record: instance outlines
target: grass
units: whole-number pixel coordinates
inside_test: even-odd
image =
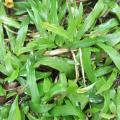
[[[0,0],[0,120],[120,120],[120,77],[120,52],[119,54],[120,46],[120,30],[119,26],[120,22],[120,8],[119,3],[114,0],[81,0],[81,2],[73,0],[74,1],[56,0],[23,0],[19,1],[15,0]]]

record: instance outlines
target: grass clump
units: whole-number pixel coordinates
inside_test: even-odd
[[[120,102],[119,104],[120,96],[120,86],[119,88],[120,80],[120,55],[119,51],[120,47],[120,31],[119,27],[120,21],[120,9],[119,2],[112,0],[98,0],[94,1],[90,0],[66,0],[25,0],[19,1],[15,0],[5,1],[0,0],[0,120],[112,120],[120,120]],[[6,4],[11,1],[12,7]]]

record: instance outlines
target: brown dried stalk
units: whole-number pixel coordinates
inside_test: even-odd
[[[75,71],[76,77],[75,82],[77,82],[79,78],[79,68],[77,64],[78,63],[76,59],[76,57],[74,51],[71,50],[71,51],[73,58],[73,59],[75,63]]]
[[[50,51],[47,51],[43,54],[46,56],[53,56],[58,55],[69,52],[69,51],[70,50],[66,49],[62,48],[64,49],[58,49]]]
[[[59,55],[70,52],[70,50],[65,48],[59,48],[61,49],[50,50],[52,51],[47,51],[43,54],[46,56],[55,56]],[[75,52],[77,50],[75,49],[71,51]]]
[[[79,49],[80,57],[80,61],[82,74],[84,85],[86,88],[86,83],[84,70],[83,66],[82,55],[82,51],[80,47]]]

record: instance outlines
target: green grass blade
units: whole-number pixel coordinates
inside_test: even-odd
[[[71,48],[82,48],[89,47],[95,44],[100,42],[104,42],[108,40],[109,39],[102,38],[104,37],[98,37],[92,38],[88,37],[90,38],[86,38],[80,41],[75,41],[66,45],[66,47]]]
[[[4,39],[3,27],[1,23],[0,24],[0,61],[3,61],[5,57],[6,53],[6,48],[5,44]]]
[[[0,96],[5,96],[6,94],[6,92],[4,88],[0,85]]]
[[[74,106],[73,105],[69,103],[69,104],[58,106],[57,106],[51,111],[52,115],[57,116],[65,116],[72,115],[77,116],[82,120],[84,120],[84,114]]]
[[[35,70],[31,64],[32,63],[28,60],[26,65],[27,75],[27,83],[30,90],[32,101],[34,103],[39,103],[40,99],[39,92],[37,86],[35,72]]]
[[[51,0],[50,3],[50,8],[49,19],[50,23],[52,23],[58,25],[59,25],[58,20],[57,12],[58,6],[58,0]],[[54,17],[53,18],[53,16],[54,16]]]
[[[116,101],[117,111],[117,119],[119,120],[120,118],[120,101],[119,103],[120,97],[120,87],[116,90],[118,91],[116,96],[116,100],[114,101]]]
[[[69,59],[65,59],[58,57],[44,57],[42,58],[41,58],[37,61],[39,62],[36,62],[34,66],[37,67],[39,67],[41,65],[45,65],[53,68],[61,72],[65,72],[64,73],[71,76],[72,71],[73,73],[74,67],[73,65],[69,63]]]
[[[103,113],[107,113],[109,109],[110,99],[109,91],[105,91],[103,95],[104,97],[104,103],[103,107],[101,111]]]
[[[27,114],[28,120],[41,120],[34,117],[34,116],[29,113]]]
[[[54,25],[56,24],[51,24],[47,22],[43,22],[42,25],[43,28],[48,30],[49,31],[50,31],[57,34],[58,35],[59,35],[69,40],[70,39],[67,33],[67,31],[66,31],[60,26]]]
[[[19,21],[18,23],[15,19],[7,17],[8,16],[0,16],[0,19],[4,24],[14,28],[20,28],[20,26]]]
[[[19,74],[19,69],[14,70],[11,74],[11,75],[8,76],[5,80],[5,81],[10,82],[12,82],[17,79],[17,78]]]
[[[82,56],[83,62],[83,66],[85,70],[85,74],[86,73],[88,78],[91,82],[92,83],[96,82],[97,80],[97,76],[96,78],[95,73],[92,66],[91,57],[91,53],[89,48],[83,48],[82,53],[83,51],[82,55],[83,53],[83,58]]]
[[[112,72],[112,71],[114,67],[115,66],[107,66],[103,67],[98,67],[100,68],[96,69],[95,74],[98,78],[99,77],[109,73]]]
[[[96,4],[93,10],[92,11],[85,20],[85,21],[80,29],[78,33],[77,38],[81,38],[85,32],[86,32],[94,25],[96,21],[104,10],[104,6],[105,6],[102,0],[99,0]]]
[[[16,48],[16,53],[19,54],[20,49],[23,47],[26,36],[28,28],[29,20],[29,18],[25,18],[27,19],[24,19],[21,25],[21,27],[18,32],[18,34],[16,40],[16,44],[15,42],[16,46],[15,45]]]
[[[96,94],[100,94],[105,91],[109,90],[113,84],[113,83],[116,79],[118,71],[115,69],[114,69],[110,77],[104,85],[102,86],[101,87],[96,93]]]
[[[42,29],[41,22],[42,22],[42,16],[41,16],[42,12],[44,17],[46,18],[45,16],[47,16],[43,13],[43,11],[42,11],[42,5],[40,1],[33,1],[33,0],[29,0],[29,2],[31,6],[32,12],[28,9],[27,10],[34,24],[34,23],[39,33],[42,34],[42,36],[44,35],[43,29]],[[32,13],[33,12],[33,13]]]
[[[56,104],[42,104],[30,103],[30,108],[31,108],[33,112],[41,113],[45,113],[51,110],[55,105]]]
[[[118,18],[120,21],[120,9],[119,5],[115,2],[111,1],[111,7],[110,5],[111,9],[111,12],[115,14]]]
[[[118,20],[113,18],[114,19],[111,19],[108,21],[104,23],[99,25],[100,26],[95,27],[93,31],[90,33],[94,35],[99,35],[106,34],[107,33],[115,27],[119,25],[119,21]]]
[[[10,46],[12,51],[15,53],[15,44],[16,40],[14,34],[10,32],[9,33],[9,29],[8,31],[6,27],[6,30],[8,37],[10,41]]]
[[[0,1],[0,16],[6,16],[5,8],[4,7],[4,3],[3,5],[2,1]]]
[[[19,109],[18,102],[18,97],[17,95],[13,103],[9,112],[8,120],[22,120],[21,117],[21,113]]]
[[[120,54],[112,47],[108,45],[101,43],[96,44],[105,51],[110,57],[118,69],[120,70]]]
[[[120,42],[120,32],[116,32],[118,33],[109,34],[105,36],[105,39],[109,39],[106,43],[111,46],[114,46]]]
[[[52,84],[50,80],[47,78],[45,79],[44,80],[43,85],[43,89],[44,93],[50,92],[49,91]]]

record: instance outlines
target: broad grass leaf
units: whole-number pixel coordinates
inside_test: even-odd
[[[120,87],[117,88],[117,93],[115,101],[116,103],[116,105],[117,109],[116,107],[117,111],[117,119],[119,120],[120,118],[120,101],[119,103],[120,97]]]
[[[42,104],[30,103],[30,107],[33,112],[41,113],[45,113],[50,111],[55,105],[56,104]]]
[[[18,23],[15,19],[8,17],[7,16],[4,6],[4,5],[0,0],[0,22],[4,23],[4,24],[15,28],[19,28],[20,27],[19,22]]]
[[[113,114],[102,113],[99,115],[103,118],[108,120],[116,118],[115,117],[115,115]]]
[[[23,120],[21,118],[21,114],[18,104],[18,97],[17,95],[13,103],[9,112],[8,120]]]
[[[41,120],[34,117],[34,116],[29,113],[27,115],[28,120]]]
[[[21,49],[19,53],[20,54],[21,54],[32,51],[38,50],[42,51],[48,49],[56,48],[56,46],[54,42],[52,40],[46,39],[42,38],[44,39],[35,39],[27,44],[27,46],[22,48]]]
[[[9,31],[6,26],[6,31],[9,39],[10,41],[10,48],[15,54],[15,45],[16,39],[13,33],[9,32]]]
[[[29,0],[29,3],[31,7],[32,11],[31,12],[28,8],[27,10],[29,14],[29,15],[36,27],[39,33],[42,34],[43,37],[45,34],[45,32],[42,28],[42,22],[45,18],[46,21],[47,17],[47,14],[45,14],[46,12],[42,10],[44,9],[42,3],[41,5],[41,1],[36,0],[38,1]]]
[[[50,8],[49,19],[50,23],[52,23],[58,25],[59,25],[57,12],[58,6],[58,0],[53,0],[55,1],[50,1]],[[53,16],[54,16],[54,17],[53,18]]]
[[[82,49],[83,57],[82,55],[83,65],[84,69],[86,74],[87,74],[87,76],[91,83],[93,83],[97,81],[97,76],[96,78],[95,73],[92,66],[91,57],[91,53],[89,48],[84,48]]]
[[[14,15],[18,16],[16,15],[22,15],[28,12],[27,11],[26,9],[30,9],[30,6],[27,1],[14,1],[14,9],[16,9],[14,13]]]
[[[94,25],[96,21],[100,16],[101,14],[104,10],[104,6],[105,6],[102,0],[99,0],[96,4],[93,10],[92,11],[85,20],[85,21],[80,29],[78,33],[77,38],[81,38],[84,34],[86,32]]]
[[[58,83],[58,84],[53,85],[47,94],[46,93],[42,101],[46,102],[56,95],[61,95],[66,93],[67,92],[67,88],[62,84]]]
[[[107,113],[109,110],[110,98],[109,90],[108,90],[103,93],[104,101],[103,108],[101,109],[101,113]]]
[[[39,39],[36,39],[32,41],[27,44],[27,49],[39,50],[43,50],[48,49],[56,48],[56,47],[55,43],[51,40],[43,38]]]
[[[89,102],[93,104],[98,104],[103,103],[104,100],[103,97],[94,95],[93,96],[89,96]]]
[[[35,69],[33,67],[31,62],[29,61],[31,60],[28,60],[26,65],[27,75],[27,83],[30,90],[32,101],[34,103],[39,103],[40,99],[39,92],[37,86],[35,73]]]
[[[0,72],[4,74],[4,75],[8,75],[8,72],[3,64],[0,64]]]
[[[69,40],[72,38],[69,38],[69,36],[67,32],[68,31],[66,31],[60,26],[54,25],[56,24],[51,24],[47,22],[43,22],[42,25],[43,28],[48,30],[49,31],[61,36]]]
[[[84,93],[89,92],[92,88],[93,90],[93,88],[95,85],[95,83],[92,84],[88,86],[83,88],[79,88],[77,89],[77,93]]]
[[[75,3],[75,1],[73,5],[71,5],[68,1],[67,5],[68,9],[68,14],[69,12],[68,17],[68,26],[67,31],[69,35],[69,37],[73,39],[74,38],[75,38],[77,32],[77,28],[78,30],[81,24],[82,24],[83,16],[83,7],[82,2],[78,7]]]
[[[7,119],[9,111],[10,106],[4,105],[6,106],[2,106],[0,109],[0,118],[1,120],[6,119]]]
[[[52,84],[50,80],[51,79],[46,78],[45,80],[44,78],[43,86],[43,90],[45,93],[49,92],[50,88]]]
[[[66,4],[62,4],[60,0],[58,4],[59,4],[59,7],[58,12],[59,12],[58,16],[59,22],[62,20],[66,12],[67,7]],[[61,4],[61,5],[60,6],[60,4]]]
[[[120,9],[119,5],[115,2],[113,1],[109,1],[111,2],[110,6],[111,4],[110,9],[111,7],[111,12],[115,14],[120,21]]]
[[[50,89],[49,93],[50,97],[53,97],[54,95],[61,94],[65,92],[66,92],[66,87],[63,86],[65,85],[59,84],[56,85]]]
[[[49,76],[50,78],[51,72],[40,72],[36,71],[36,79],[38,80],[43,79],[47,79]]]
[[[8,75],[10,75],[14,70],[12,63],[12,59],[10,58],[12,58],[12,54],[9,52],[8,52],[5,57],[4,61],[6,72],[7,70]]]
[[[1,23],[0,24],[0,61],[4,62],[3,61],[4,57],[5,59],[6,52],[6,48],[5,44],[4,39],[3,27]]]
[[[3,2],[1,1],[3,0],[0,0],[0,16],[6,16],[6,13]]]
[[[8,16],[0,16],[0,21],[2,21],[5,25],[15,28],[20,28],[20,26],[19,21],[18,23],[15,19],[7,17]]]
[[[101,42],[102,43],[107,41],[110,39],[107,39],[103,36],[99,36],[101,37],[94,37],[84,38],[84,39],[79,41],[75,41],[66,45],[66,47],[71,48],[83,48],[92,46],[96,44],[97,43]]]
[[[17,79],[17,78],[19,74],[19,69],[14,70],[11,74],[11,75],[8,76],[5,80],[5,81],[10,82],[12,82]]]
[[[65,104],[67,105],[56,106],[51,112],[52,115],[55,116],[67,116],[71,115],[78,116],[81,120],[85,118],[84,117],[83,113],[74,106],[71,104]]]
[[[99,90],[101,87],[102,86],[105,84],[106,84],[106,80],[105,77],[101,76],[102,77],[99,77],[97,82],[96,83],[96,90]]]
[[[6,95],[6,92],[4,88],[0,85],[0,96],[2,96]]]
[[[15,49],[17,54],[19,54],[21,48],[23,47],[26,36],[28,28],[29,20],[29,18],[25,18],[27,19],[24,19],[21,25],[21,27],[18,32],[18,33],[15,44],[16,44]]]
[[[105,51],[110,57],[118,69],[120,70],[120,54],[116,51],[118,50],[116,50],[112,47],[108,45],[101,43],[96,44]]]
[[[109,90],[113,84],[114,81],[116,80],[118,71],[115,69],[114,69],[110,77],[104,85],[102,86],[101,87],[96,93],[96,94],[100,94],[105,91]]]
[[[79,106],[78,104],[80,103],[80,105],[81,110],[83,110],[89,101],[89,99],[88,94],[84,93],[85,94],[72,93],[71,95],[71,92],[68,96],[68,97],[73,105],[78,105]]]
[[[113,46],[117,45],[120,41],[120,32],[116,32],[116,33],[109,34],[105,36],[105,39],[109,39],[106,43],[111,46]]]
[[[59,82],[62,84],[66,87],[67,87],[67,79],[65,74],[64,73],[60,73],[59,78]]]
[[[70,74],[73,72],[74,68],[74,66],[68,62],[69,60],[70,59],[66,59],[59,57],[42,57],[44,58],[40,58],[39,61],[38,59],[34,66],[36,67],[40,67],[38,66],[43,65],[51,67],[61,72],[64,72],[66,75],[74,76],[74,72],[73,75]]]
[[[111,113],[116,114],[117,110],[116,112],[116,106],[114,102],[112,100],[109,106]]]
[[[115,27],[119,25],[119,23],[117,19],[113,18],[114,19],[110,19],[110,20],[95,27],[93,31],[90,33],[93,35],[102,35],[107,33],[113,29]]]
[[[96,77],[99,77],[107,74],[111,72],[112,72],[112,71],[114,68],[114,66],[110,65],[112,66],[108,66],[100,67],[99,68],[95,70],[95,73]]]

